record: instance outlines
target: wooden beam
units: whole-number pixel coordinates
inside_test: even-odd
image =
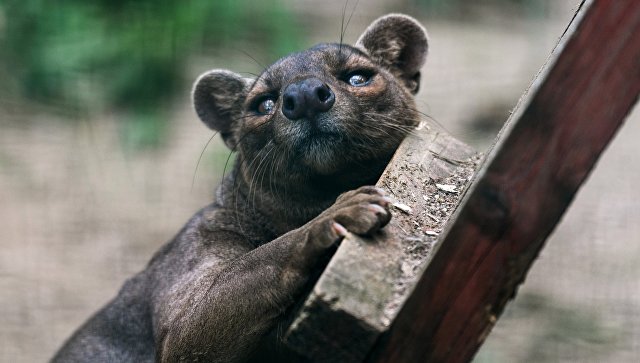
[[[469,147],[442,131],[425,127],[417,130],[404,140],[377,184],[388,192],[399,203],[392,209],[393,219],[383,232],[371,238],[362,238],[352,235],[347,236],[329,263],[286,335],[286,340],[289,346],[318,362],[363,362],[380,334],[386,331],[418,279],[418,272],[422,271],[432,246],[461,197],[474,172],[479,156]]]
[[[402,308],[390,329],[378,342],[367,361],[376,363],[429,362],[469,362],[498,318],[508,300],[512,298],[544,243],[603,151],[637,100],[640,89],[640,0],[595,0],[584,2],[551,57],[518,105],[507,123],[452,220],[435,247],[436,251],[415,289]]]

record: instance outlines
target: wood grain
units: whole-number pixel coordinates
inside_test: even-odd
[[[437,244],[435,253],[415,289],[402,308],[389,331],[380,338],[375,349],[368,357],[368,362],[469,362],[492,328],[508,300],[512,298],[543,245],[593,167],[598,158],[637,100],[640,89],[640,0],[594,0],[584,2],[551,57],[518,105],[499,136],[496,145],[488,155],[464,200]]]
[[[352,235],[345,238],[327,266],[286,335],[287,345],[317,362],[362,362],[372,348],[380,334],[386,331],[415,284],[429,256],[432,246],[461,197],[471,179],[479,157],[471,148],[442,131],[424,126],[411,134],[401,145],[377,184],[398,202],[392,210],[392,222],[381,233],[371,238],[364,238]]]

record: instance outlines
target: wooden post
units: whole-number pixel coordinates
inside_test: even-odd
[[[492,328],[508,300],[512,298],[544,243],[638,97],[640,90],[640,0],[590,0],[583,2],[549,60],[520,101],[479,170],[465,195],[463,191],[474,166],[474,154],[471,150],[444,133],[421,130],[403,143],[379,183],[400,201],[392,222],[383,233],[368,241],[351,236],[342,243],[287,333],[286,338],[290,346],[317,361],[394,363],[411,362],[465,362],[471,359]],[[458,201],[464,196],[443,232],[439,233]],[[433,206],[446,206],[448,210],[436,215]]]
[[[458,203],[465,188],[472,176],[479,157],[472,149],[444,132],[425,127],[418,129],[402,143],[377,185],[385,190],[398,202],[392,210],[393,219],[383,232],[371,238],[362,238],[352,235],[347,236],[329,263],[286,335],[289,346],[318,362],[363,362],[379,335],[387,330],[415,284],[437,237]]]
[[[638,98],[640,90],[640,0],[595,0],[584,2],[548,62],[519,103],[478,173],[460,207],[435,247],[435,255],[388,332],[378,342],[368,361],[377,363],[426,362],[469,362],[490,331],[508,300],[512,298],[530,266],[582,183]]]

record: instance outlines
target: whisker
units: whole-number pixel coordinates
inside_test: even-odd
[[[260,180],[258,185],[260,186],[261,190],[264,190],[264,179],[268,172],[270,163],[272,159],[271,154],[275,148],[271,148],[263,160],[264,164],[264,166],[261,173]],[[267,178],[267,181],[269,181],[269,178]],[[255,207],[255,201],[254,203],[254,209]],[[254,196],[254,201],[255,199],[255,194]]]
[[[204,146],[199,156],[193,173],[190,191],[190,193],[192,193],[198,169],[200,163],[204,153],[208,146],[216,135],[219,133],[217,131],[213,133],[213,134],[208,140]]]
[[[415,129],[416,125],[411,125],[399,124],[399,122],[405,121],[412,122],[416,119],[412,118],[401,119],[403,118],[387,117],[383,116],[374,114],[362,114],[366,119],[373,122],[370,124],[365,124],[368,126],[382,126],[409,131]]]
[[[357,0],[355,4],[352,9],[351,13],[344,28],[342,32],[341,39],[342,40],[348,28],[353,15],[354,15],[356,9],[358,5],[360,0]],[[346,9],[346,6],[345,7]]]
[[[273,148],[269,148],[266,152],[262,152],[257,156],[261,156],[260,161],[257,166],[254,173],[252,175],[250,180],[249,191],[249,198],[252,204],[252,209],[255,210],[255,200],[256,194],[258,189],[263,189],[262,186],[263,180],[260,179],[264,172],[262,168],[263,164],[268,158]]]
[[[419,110],[416,108],[410,108],[411,111],[418,113],[423,116],[427,118],[436,124],[441,129],[448,133],[451,133],[447,128],[434,117],[424,112]]]
[[[223,169],[223,173],[222,178],[224,180],[228,164],[230,159],[232,155],[237,149],[238,147],[245,138],[247,136],[261,127],[269,123],[267,122],[259,124],[258,125],[251,129],[246,132],[240,137],[234,146],[230,151],[225,163],[225,165]],[[225,190],[221,189],[221,194],[224,195],[224,191]],[[246,115],[248,116],[246,116],[240,118],[250,117],[250,115]],[[224,184],[222,184],[221,188],[224,188]],[[235,178],[234,180],[234,188],[235,186]]]
[[[448,132],[444,126],[434,118],[431,116],[419,110],[411,108],[406,109],[416,113],[421,116],[423,116],[432,121],[441,129]],[[397,121],[403,121],[410,120],[414,119],[412,117],[400,118],[400,119],[389,116],[388,115],[378,114],[370,112],[366,112],[367,115],[374,115],[377,117],[382,117],[390,120],[395,124],[397,124]],[[404,126],[402,125],[397,125],[400,126]]]
[[[415,126],[401,125],[396,122],[401,121],[413,121],[413,118],[400,119],[402,118],[395,118],[390,116],[372,113],[362,113],[366,120],[375,121],[370,123],[365,123],[364,120],[359,120],[357,121],[365,127],[376,128],[374,129],[381,131],[386,131],[387,129],[391,129],[405,133],[411,133],[415,131]]]
[[[341,57],[342,45],[343,45],[344,29],[344,23],[346,11],[347,6],[349,1],[347,0],[346,0],[342,10],[341,23],[340,36],[339,47],[338,56]]]
[[[275,182],[274,174],[277,178],[277,176],[281,174],[278,173],[281,162],[279,158],[276,156],[280,155],[276,152],[275,157],[271,159],[271,166],[268,168],[270,172],[269,177],[269,190],[276,200],[280,200],[280,195],[278,194],[278,190],[277,185]],[[278,147],[274,147],[274,149],[281,149]],[[278,163],[275,162],[278,161]]]
[[[252,60],[263,70],[267,68],[264,64],[260,62],[254,57],[249,53],[241,49],[237,48],[235,49],[248,57]]]

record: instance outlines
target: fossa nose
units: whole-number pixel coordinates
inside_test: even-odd
[[[335,95],[328,85],[327,85],[318,78],[312,77],[290,84],[285,88],[283,96],[282,111],[285,116],[291,120],[297,120],[306,117],[310,118],[320,113],[328,111],[332,107],[335,102]]]

